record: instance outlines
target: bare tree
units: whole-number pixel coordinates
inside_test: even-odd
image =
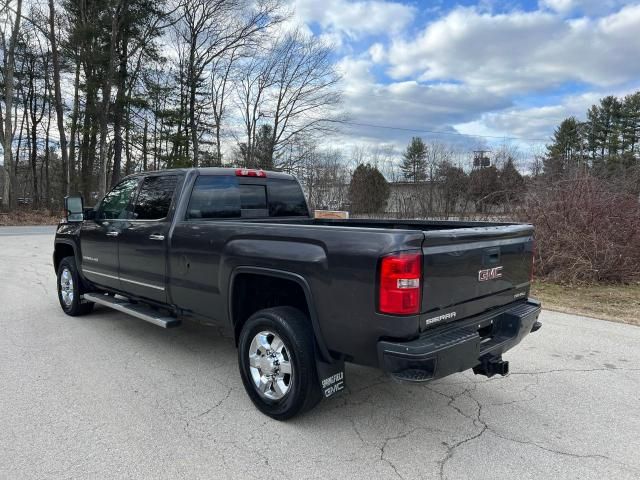
[[[117,43],[120,28],[121,16],[125,0],[121,0],[115,2],[109,6],[111,21],[111,26],[109,48],[109,53],[107,59],[107,65],[101,88],[102,90],[102,101],[99,120],[100,129],[99,152],[99,171],[98,194],[101,198],[106,193],[107,183],[107,145],[108,121],[111,102],[111,93],[115,70],[116,53]]]
[[[68,196],[70,192],[71,174],[71,167],[69,163],[69,158],[66,133],[64,126],[64,108],[62,98],[61,87],[60,62],[56,32],[56,16],[54,4],[54,0],[48,0],[49,14],[49,39],[51,50],[51,55],[53,72],[54,99],[57,123],[62,159],[62,164],[64,172],[63,179],[63,189]]]
[[[4,207],[12,208],[16,202],[15,188],[17,183],[16,169],[13,164],[12,154],[14,133],[13,132],[12,114],[14,94],[14,82],[15,52],[19,34],[22,15],[22,0],[17,0],[15,11],[10,6],[11,2],[6,2],[0,12],[6,19],[0,33],[0,38],[4,52],[3,59],[4,111],[4,118],[2,118],[3,113],[0,108],[0,123],[3,127],[0,131],[4,153],[5,181],[2,201]],[[9,38],[7,42],[5,27],[6,23],[10,24]]]
[[[222,162],[221,136],[223,120],[226,115],[227,107],[227,98],[230,88],[232,70],[237,63],[239,57],[238,48],[233,48],[227,54],[221,56],[213,62],[211,70],[211,104],[213,112],[214,126],[214,131],[216,150],[216,165],[220,166]]]
[[[258,40],[258,36],[267,29],[282,21],[283,17],[278,13],[280,6],[279,0],[259,0],[255,3],[244,0],[185,0],[182,6],[181,19],[176,25],[177,37],[184,45],[177,47],[185,53],[180,60],[181,76],[185,84],[181,102],[186,113],[185,124],[192,151],[191,155],[194,167],[198,165],[200,125],[200,99],[204,80],[204,74],[215,60],[229,52],[240,47],[245,47]]]
[[[283,148],[296,137],[304,135],[308,136],[332,130],[335,124],[334,109],[341,101],[341,94],[336,88],[340,78],[331,59],[331,48],[323,42],[308,37],[299,30],[285,34],[275,45],[271,54],[276,60],[273,70],[273,86],[271,90],[270,107],[271,111],[270,116],[273,126],[271,146],[271,157],[275,159]]]
[[[256,141],[259,121],[268,116],[266,100],[267,91],[273,84],[274,57],[269,54],[252,57],[241,66],[242,71],[237,84],[238,107],[242,118],[245,138],[245,143],[240,145],[241,154],[245,166],[254,168],[257,164],[255,157]]]

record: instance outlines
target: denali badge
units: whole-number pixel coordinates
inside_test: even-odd
[[[488,269],[480,270],[478,273],[478,281],[482,282],[494,279],[501,278],[502,276],[502,272],[503,266],[499,266]]]

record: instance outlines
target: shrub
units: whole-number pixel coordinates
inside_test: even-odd
[[[586,175],[549,184],[535,184],[528,194],[524,206],[524,218],[536,226],[537,253],[536,258],[536,273],[553,281],[569,283],[604,282],[631,282],[640,280],[640,204],[637,196],[621,192],[608,182]]]

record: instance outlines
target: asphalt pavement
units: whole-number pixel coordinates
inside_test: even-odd
[[[170,331],[101,307],[89,316],[73,318],[64,315],[58,304],[52,265],[53,229],[49,227],[0,228],[0,479],[197,479],[226,478],[332,479],[373,478],[406,479],[542,479],[553,478],[592,479],[640,479],[640,327],[545,311],[542,315],[543,328],[506,355],[512,374],[490,379],[465,372],[425,385],[399,384],[374,369],[348,365],[346,373],[348,392],[323,402],[311,412],[287,422],[276,422],[260,414],[246,397],[238,372],[234,342],[208,327],[191,324]]]

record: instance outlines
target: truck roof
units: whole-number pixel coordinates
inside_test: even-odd
[[[161,170],[140,172],[130,175],[130,177],[145,175],[150,175],[167,173],[171,172],[186,173],[193,171],[197,171],[201,175],[208,175],[235,176],[238,169],[237,167],[198,167],[196,168],[185,168],[165,169]],[[294,176],[286,173],[268,170],[265,170],[266,178],[270,178],[295,180]],[[247,169],[250,170],[259,170],[257,169]]]

